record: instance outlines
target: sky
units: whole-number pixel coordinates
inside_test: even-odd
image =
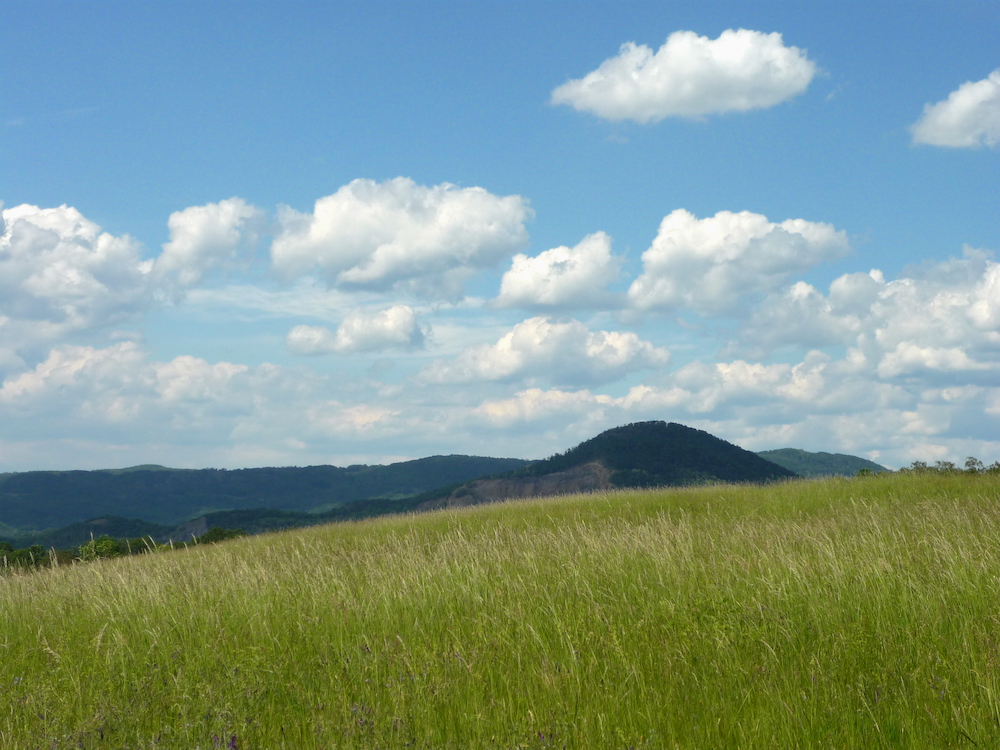
[[[861,455],[893,468],[917,462],[1000,459],[1000,2],[671,3],[619,2],[61,2],[8,0],[0,5],[0,202],[0,471],[111,468],[147,463],[194,468],[383,463],[445,453],[543,458],[620,424],[659,418],[703,429],[752,451],[786,447]]]

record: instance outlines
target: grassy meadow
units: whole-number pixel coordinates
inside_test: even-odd
[[[240,748],[757,748],[1000,747],[1000,476],[980,474],[913,474],[793,482],[769,486],[714,486],[539,500],[311,528],[162,553],[0,576],[0,743],[1,748]]]

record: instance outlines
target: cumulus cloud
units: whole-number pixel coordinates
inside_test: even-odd
[[[379,351],[395,347],[421,348],[424,344],[425,331],[418,322],[414,310],[407,305],[398,305],[372,314],[361,310],[354,310],[347,316],[335,332],[321,326],[300,325],[293,328],[286,337],[286,344],[289,350],[295,354],[312,355],[332,353],[365,352]]]
[[[169,445],[209,444],[213,450],[236,443],[283,444],[290,438],[322,439],[330,435],[329,414],[354,414],[354,419],[341,422],[336,433],[343,435],[366,426],[361,414],[367,407],[357,403],[338,406],[330,397],[330,381],[304,369],[289,369],[266,363],[255,367],[223,361],[214,363],[187,354],[165,362],[152,360],[136,342],[122,342],[105,348],[61,345],[34,368],[6,379],[0,387],[0,438],[16,434],[28,438],[56,434],[62,439],[99,436],[109,443],[116,440],[164,442]]]
[[[741,345],[760,355],[782,346],[812,346],[836,344],[854,348],[869,368],[883,378],[926,376],[964,371],[970,376],[977,372],[995,371],[1000,362],[1000,267],[987,253],[967,247],[963,257],[913,270],[912,275],[888,282],[876,269],[867,274],[846,274],[833,281],[826,295],[802,281],[770,297],[754,312],[739,336]]]
[[[432,187],[418,185],[408,178],[397,178],[381,183],[359,178],[316,202],[313,213],[301,213],[285,206],[278,211],[281,228],[270,249],[274,271],[286,279],[313,272],[321,274],[329,284],[350,288],[385,290],[396,287],[431,297],[456,297],[467,279],[475,270],[491,267],[526,245],[528,237],[524,224],[532,214],[526,200],[519,196],[498,197],[479,187],[461,188],[446,183]]]
[[[922,116],[911,128],[914,143],[958,148],[991,147],[1000,143],[1000,68],[981,81],[966,81],[944,101],[925,105]]]
[[[0,347],[0,371],[17,358],[15,352],[22,348],[37,348],[78,332],[99,329],[131,320],[169,296],[178,297],[187,287],[198,282],[208,269],[229,264],[256,234],[262,212],[235,197],[219,203],[193,207],[172,214],[169,219],[170,239],[157,259],[144,259],[142,245],[127,235],[117,237],[105,232],[74,207],[42,208],[26,204],[0,211],[0,322],[7,347]]]
[[[156,259],[155,270],[161,274],[176,274],[178,281],[185,286],[196,284],[206,272],[213,268],[234,265],[239,259],[239,255],[256,241],[258,231],[263,220],[263,212],[241,199],[236,197],[221,202],[191,207],[171,214],[168,220],[171,240],[164,244],[162,254]]]
[[[486,344],[469,348],[452,361],[438,360],[423,370],[420,377],[424,382],[441,383],[468,383],[480,381],[503,381],[542,377],[558,383],[598,383],[616,380],[635,370],[660,367],[669,361],[669,352],[641,339],[633,332],[590,331],[582,322],[572,319],[562,322],[543,317],[533,317],[518,324],[494,344]]]
[[[568,391],[557,389],[543,390],[539,388],[532,388],[516,393],[512,398],[487,400],[474,409],[473,416],[496,427],[506,428],[525,423],[535,424],[553,419],[576,421],[587,414],[594,421],[601,422],[605,416],[602,407],[618,407],[621,401],[606,395],[592,393],[588,390]]]
[[[177,411],[171,412],[169,420],[177,427],[182,421],[188,428],[197,424],[207,408],[221,415],[231,415],[234,410],[245,411],[252,406],[233,382],[249,373],[249,367],[224,362],[212,365],[198,358],[183,356],[166,363],[148,362],[144,351],[135,342],[122,342],[106,348],[62,345],[52,350],[47,358],[32,369],[5,380],[0,388],[0,403],[9,409],[29,410],[38,417],[53,417],[67,420],[82,419],[98,430],[100,425],[135,424],[146,418],[163,417],[163,409],[184,402],[189,408],[183,419]]]
[[[740,29],[724,31],[715,41],[687,30],[672,33],[656,53],[648,46],[628,42],[621,47],[618,55],[608,59],[582,79],[571,80],[555,89],[551,97],[552,104],[565,104],[608,120],[633,120],[640,123],[655,122],[671,116],[695,118],[711,114],[767,108],[804,93],[818,69],[800,48],[784,46],[781,34]]]
[[[514,256],[511,268],[503,275],[500,292],[494,304],[500,307],[556,307],[569,308],[601,307],[613,302],[613,296],[607,292],[607,285],[619,278],[621,258],[611,255],[611,239],[605,232],[597,232],[587,236],[573,248],[562,246],[545,251],[533,258],[520,253]]]
[[[846,235],[828,224],[795,219],[772,224],[765,216],[745,211],[738,213],[722,211],[709,218],[699,219],[685,209],[678,209],[665,217],[651,246],[642,256],[643,272],[633,283],[628,292],[629,301],[638,309],[665,309],[688,308],[702,315],[730,314],[740,309],[743,297],[776,289],[792,274],[846,254],[849,249]]]
[[[152,279],[153,262],[141,258],[139,243],[127,236],[116,237],[101,231],[99,226],[85,218],[77,209],[66,206],[44,209],[29,204],[2,210],[4,232],[0,238],[0,322],[3,326],[6,341],[15,346],[51,341],[72,332],[96,328],[128,319],[151,304],[156,293]]]

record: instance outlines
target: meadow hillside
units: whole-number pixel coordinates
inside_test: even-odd
[[[10,750],[76,748],[481,748],[762,748],[995,747],[1000,745],[1000,485],[997,474],[912,473],[749,486],[716,485],[530,500],[317,527],[165,552],[0,576],[0,747]]]

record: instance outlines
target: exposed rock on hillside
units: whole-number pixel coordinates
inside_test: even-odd
[[[426,501],[417,506],[418,511],[487,503],[508,499],[587,492],[612,488],[611,473],[600,461],[594,461],[563,471],[537,476],[506,476],[476,480],[461,486],[446,496]]]

